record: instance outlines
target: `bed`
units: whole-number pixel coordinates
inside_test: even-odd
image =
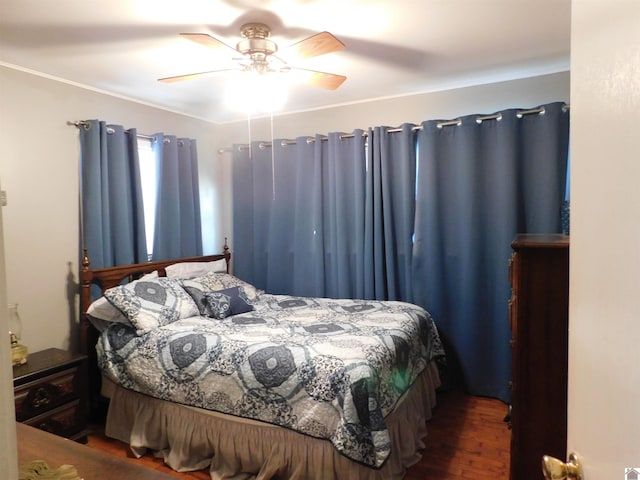
[[[420,460],[427,422],[435,405],[444,353],[436,327],[426,310],[408,303],[270,295],[229,274],[230,253],[226,245],[222,254],[93,270],[85,253],[81,275],[82,343],[90,360],[90,385],[94,408],[101,398],[108,398],[105,435],[126,442],[137,457],[152,451],[176,471],[208,469],[212,479],[402,479],[408,467]]]

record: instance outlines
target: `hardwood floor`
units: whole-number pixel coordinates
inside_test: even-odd
[[[506,404],[498,400],[471,396],[456,390],[442,392],[438,393],[438,405],[435,409],[433,417],[427,424],[429,434],[426,439],[426,447],[422,460],[408,471],[404,480],[507,480],[509,476],[510,432],[503,420],[507,410]],[[210,480],[209,474],[205,471],[178,473],[165,466],[162,461],[149,454],[140,459],[133,459],[126,444],[105,437],[101,426],[93,426],[88,438],[88,445],[122,458],[129,458],[150,468],[164,472],[184,480]]]
[[[427,423],[428,433],[425,450],[421,461],[409,469],[404,480],[509,480],[510,449],[510,433],[504,420],[508,407],[499,400],[467,395],[459,391],[450,391],[439,394],[438,403],[432,419]]]

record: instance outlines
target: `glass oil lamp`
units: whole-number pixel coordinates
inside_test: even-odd
[[[18,310],[18,304],[8,304],[8,319],[9,333],[11,348],[12,365],[15,366],[27,363],[28,351],[27,347],[19,343],[22,332],[22,325]]]

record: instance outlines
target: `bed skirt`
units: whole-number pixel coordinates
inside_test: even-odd
[[[408,467],[418,462],[422,455],[423,440],[427,433],[426,424],[436,403],[436,390],[441,383],[436,366],[433,361],[418,378],[386,420],[392,443],[391,455],[379,470],[353,461],[337,452],[329,441],[311,437],[277,426],[163,401],[112,385],[106,392],[110,399],[105,429],[106,435],[129,444],[134,455],[139,457],[152,450],[169,466],[179,472],[209,469],[212,480],[232,479],[237,480],[268,480],[273,478],[297,480],[365,480],[393,480],[403,478]]]

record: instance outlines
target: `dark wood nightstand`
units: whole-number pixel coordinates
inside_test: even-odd
[[[13,368],[13,377],[16,417],[18,421],[61,436],[85,443],[87,435],[87,356],[53,348],[45,350],[29,354],[27,363]]]

